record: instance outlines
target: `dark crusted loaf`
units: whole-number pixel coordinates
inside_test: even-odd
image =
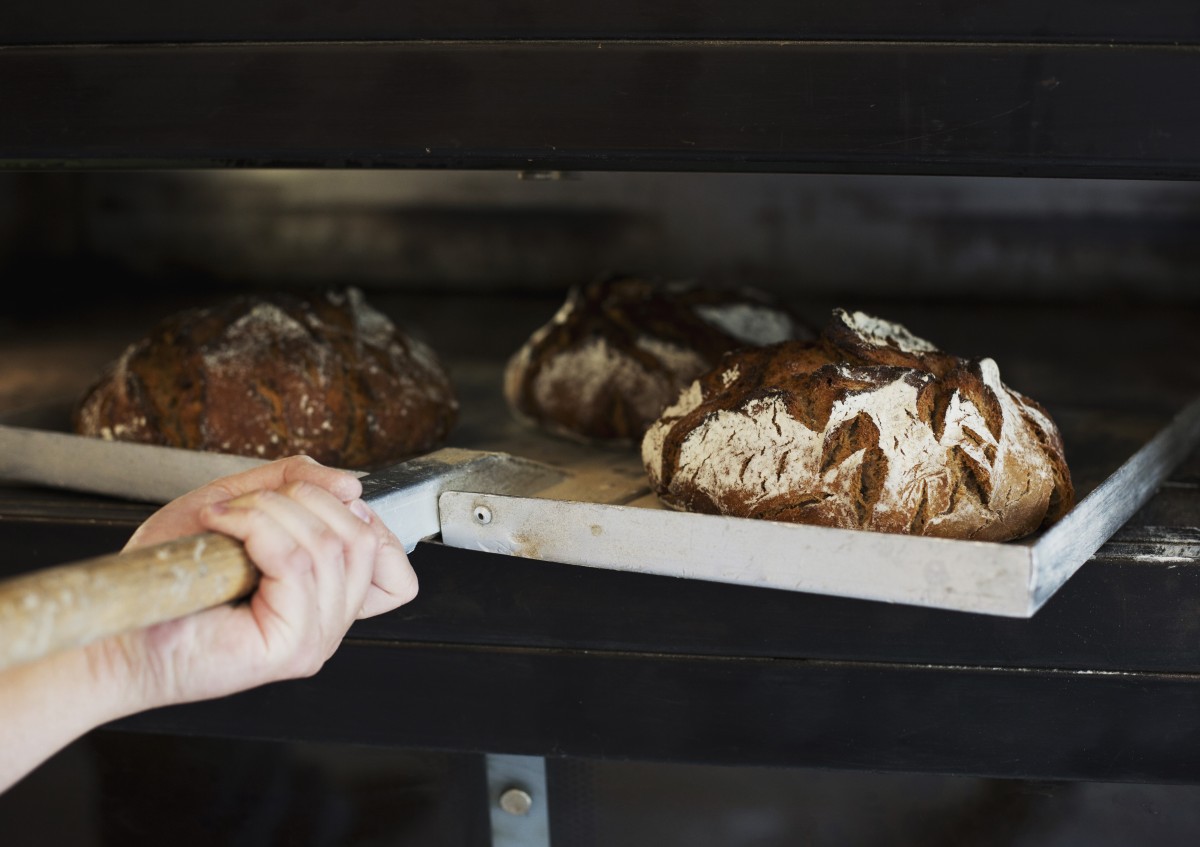
[[[992,359],[965,360],[940,351],[900,326],[867,315],[836,310],[819,342],[794,342],[734,352],[691,385],[646,433],[641,452],[652,484],[664,503],[683,510],[889,532],[995,541],[1019,538],[1060,518],[1073,504],[1073,490],[1058,429],[1042,407],[1002,383]]]
[[[434,353],[425,345],[399,332],[388,318],[367,304],[359,289],[302,295],[237,296],[213,307],[183,311],[169,317],[124,351],[83,398],[74,415],[75,430],[85,435],[272,459],[304,453],[323,463],[344,468],[369,468],[430,450],[441,443],[457,419],[457,403],[450,381]]]
[[[612,277],[571,289],[561,310],[510,358],[504,377],[505,397],[515,417],[551,432],[584,441],[637,444],[648,426],[688,383],[712,366],[724,353],[740,347],[813,336],[791,312],[760,291],[710,289],[682,282],[662,283],[635,277]]]

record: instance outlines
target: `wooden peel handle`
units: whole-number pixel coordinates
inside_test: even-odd
[[[44,569],[0,582],[0,669],[40,658],[58,650],[81,646],[96,639],[177,618],[249,595],[258,583],[259,573],[239,541],[217,533],[205,533],[157,545]]]

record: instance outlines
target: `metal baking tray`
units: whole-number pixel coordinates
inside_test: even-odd
[[[587,448],[537,433],[514,423],[497,404],[495,375],[489,367],[476,376],[482,391],[471,405],[478,411],[461,424],[451,446],[508,452],[563,469],[563,482],[534,496],[505,496],[483,492],[449,491],[439,497],[440,543],[456,547],[582,566],[680,577],[1021,618],[1031,617],[1153,494],[1172,471],[1200,442],[1200,398],[1169,419],[1123,427],[1109,412],[1059,418],[1080,499],[1068,514],[1048,530],[1020,541],[1001,543],[919,537],[669,511],[652,496],[636,452]],[[116,494],[162,503],[188,488],[258,461],[159,448],[164,462],[148,466],[136,488]],[[129,477],[130,459],[122,453],[138,445],[96,443],[108,452],[86,463],[91,474]],[[44,484],[76,490],[104,491],[103,483],[88,488],[79,462],[73,462]],[[9,416],[7,423],[29,423]],[[1081,448],[1072,461],[1072,444]]]
[[[1015,542],[997,543],[930,538],[667,511],[653,497],[643,496],[625,505],[548,498],[555,494],[521,497],[449,492],[441,496],[442,541],[450,546],[609,569],[675,576],[1021,618],[1031,617],[1104,543],[1146,503],[1173,470],[1200,442],[1200,402],[1197,398],[1093,488],[1085,471],[1081,481],[1089,490],[1068,514],[1047,530]],[[610,493],[619,496],[620,480],[606,482]],[[1098,426],[1097,420],[1076,421],[1076,427]],[[1093,463],[1103,461],[1092,448]]]

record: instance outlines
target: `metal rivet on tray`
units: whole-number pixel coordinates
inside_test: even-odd
[[[490,523],[492,519],[492,513],[488,507],[481,505],[475,506],[473,514],[476,521],[481,524],[485,525]]]
[[[499,804],[501,809],[511,815],[522,816],[526,815],[530,812],[533,801],[531,795],[522,789],[513,787],[506,790],[500,795]]]

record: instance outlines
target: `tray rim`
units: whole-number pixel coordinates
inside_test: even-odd
[[[891,534],[591,502],[452,491],[442,493],[439,501],[443,543],[452,546],[573,565],[698,579],[1020,618],[1031,618],[1084,563],[1152,497],[1173,470],[1200,442],[1200,400],[1197,396],[1051,528],[1017,542],[986,542]],[[797,565],[796,561],[762,561],[758,549],[778,555],[797,548],[825,557],[817,568]],[[674,528],[672,550],[657,542],[666,524]],[[487,522],[479,521],[480,509],[486,510]],[[747,564],[745,550],[756,547]],[[943,572],[953,558],[953,574]],[[861,570],[873,575],[864,581]]]

